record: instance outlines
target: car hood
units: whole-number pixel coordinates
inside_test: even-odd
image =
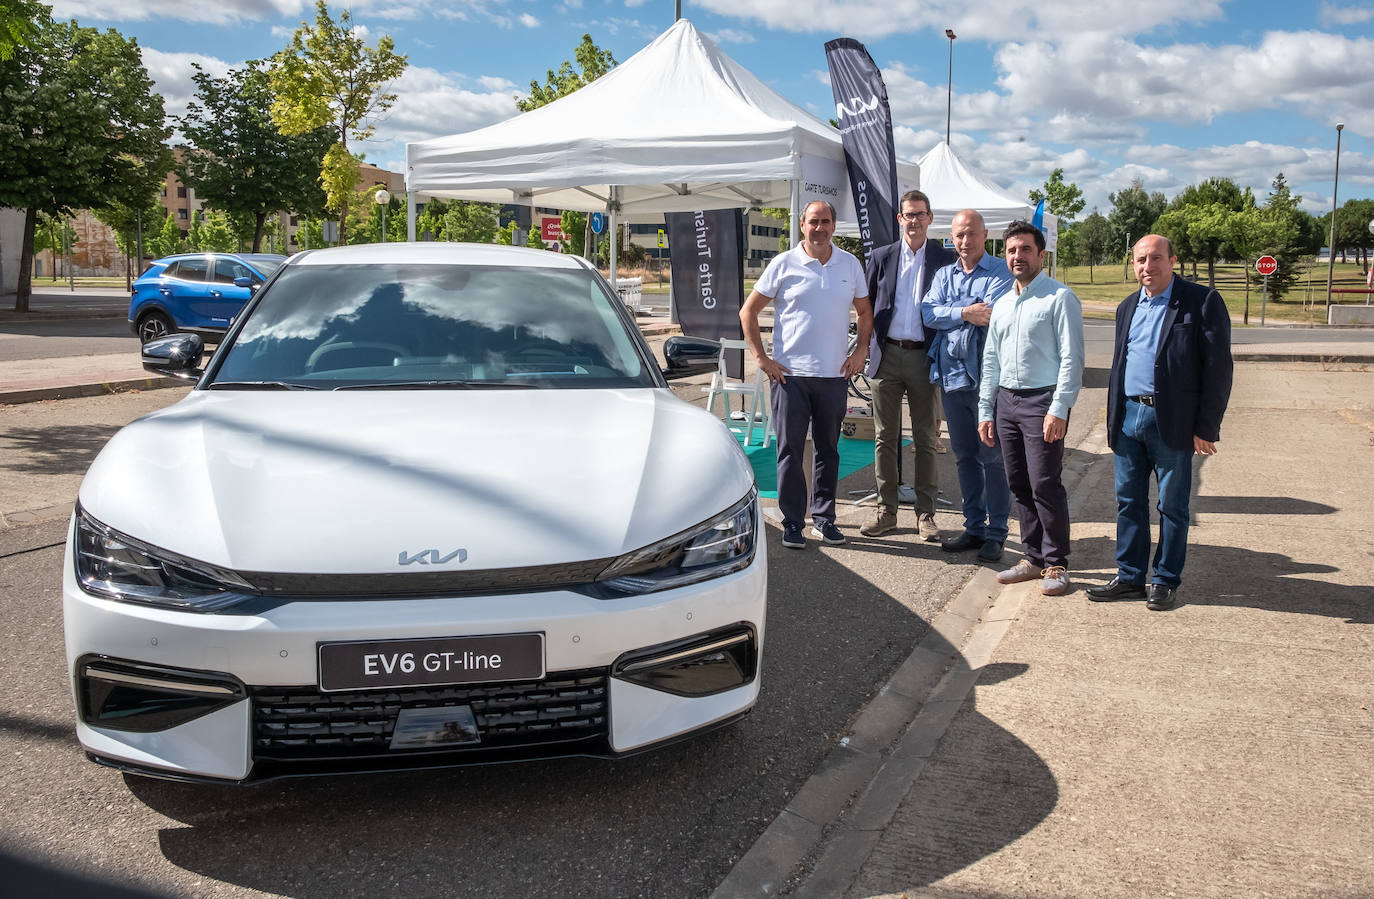
[[[753,472],[732,434],[715,418],[660,389],[597,390],[260,392],[202,391],[124,428],[101,451],[80,487],[80,503],[91,516],[120,532],[196,559],[244,571],[307,573],[382,573],[443,568],[484,569],[580,561],[617,556],[693,526],[724,510],[750,490]],[[423,566],[400,567],[401,554],[425,553]]]

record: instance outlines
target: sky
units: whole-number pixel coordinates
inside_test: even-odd
[[[948,0],[682,0],[683,16],[783,96],[825,120],[834,116],[823,43],[841,35],[861,40],[882,70],[892,108],[897,156],[914,161],[944,138],[951,44],[944,29],[954,29],[951,146],[966,161],[1018,198],[1045,181],[1056,167],[1083,190],[1087,213],[1110,211],[1109,195],[1136,180],[1168,197],[1207,177],[1230,177],[1262,201],[1279,171],[1313,214],[1330,211],[1336,161],[1337,123],[1342,123],[1338,201],[1374,196],[1374,3],[1364,0],[1321,2],[1254,0],[1000,0],[996,4]],[[380,167],[403,172],[406,142],[472,130],[516,115],[515,97],[571,55],[585,32],[622,63],[674,23],[672,0],[356,0],[330,4],[332,12],[347,9],[370,44],[388,33],[410,67],[391,87],[399,101],[378,121],[374,139],[349,146]],[[314,0],[47,0],[57,16],[136,37],[169,117],[181,114],[194,93],[192,62],[216,75],[284,48],[301,20],[314,19]]]

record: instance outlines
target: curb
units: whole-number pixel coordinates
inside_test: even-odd
[[[1349,355],[1312,353],[1250,353],[1244,352],[1238,353],[1233,350],[1232,356],[1233,362],[1274,362],[1297,363],[1317,363],[1325,365],[1367,365],[1374,364],[1374,355],[1366,354]]]
[[[149,376],[151,377],[114,380],[106,382],[45,387],[26,390],[0,392],[0,405],[12,405],[38,401],[87,397],[154,389],[190,386],[193,382],[169,377]]]
[[[712,899],[735,899],[786,894],[803,899],[822,899],[845,895],[907,794],[938,747],[948,727],[973,690],[982,670],[1019,614],[1023,600],[1031,595],[1031,585],[997,585],[993,569],[981,565],[905,660],[855,718],[849,735],[827,754],[817,769],[712,893]],[[1065,465],[1065,487],[1074,491],[1107,449],[1106,424],[1098,423],[1075,448],[1084,452]],[[1082,499],[1070,505],[1070,517],[1081,513]],[[965,665],[954,664],[961,655]]]

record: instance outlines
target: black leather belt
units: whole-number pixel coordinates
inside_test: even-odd
[[[1135,396],[1128,396],[1127,399],[1131,401],[1135,401],[1144,405],[1152,407],[1155,406],[1155,399],[1154,395],[1139,395]]]
[[[901,339],[887,338],[886,343],[898,346],[904,349],[913,350],[924,349],[926,345],[924,341]]]

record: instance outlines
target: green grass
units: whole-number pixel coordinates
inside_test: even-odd
[[[122,289],[128,284],[124,276],[77,276],[74,280],[74,288],[103,288],[116,287]],[[65,277],[60,277],[54,281],[51,277],[32,277],[31,287],[67,287],[71,282]]]
[[[1326,295],[1327,263],[1318,263],[1304,266],[1300,279],[1289,294],[1280,300],[1269,297],[1264,319],[1305,324],[1323,325],[1327,322]],[[1117,304],[1129,293],[1139,288],[1133,276],[1123,278],[1123,266],[1094,266],[1090,282],[1088,266],[1060,266],[1057,279],[1070,285],[1083,301]],[[1245,272],[1249,269],[1238,264],[1219,264],[1215,270],[1215,285],[1233,316],[1243,316],[1246,308]],[[1365,288],[1365,276],[1357,263],[1336,261],[1332,283],[1334,287]],[[1250,284],[1249,323],[1258,326],[1261,313],[1261,292],[1259,284]],[[1356,294],[1333,294],[1332,302],[1338,304],[1364,303],[1364,297]],[[1185,278],[1207,284],[1206,266],[1200,266],[1195,280],[1190,263],[1186,268]]]

